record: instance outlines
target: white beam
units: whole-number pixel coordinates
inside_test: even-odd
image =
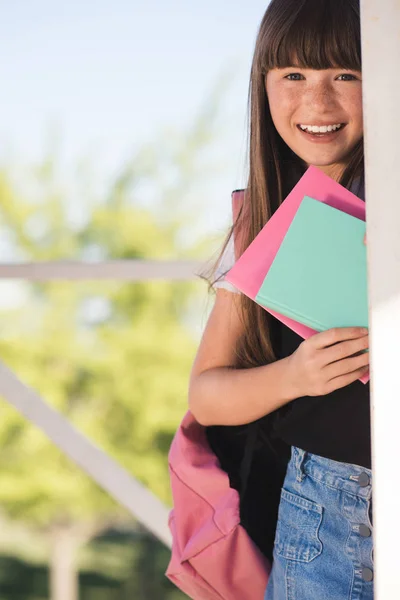
[[[400,447],[400,117],[400,80],[399,75],[400,43],[400,0],[361,0],[362,28],[364,117],[365,121],[368,265],[370,312],[370,331],[372,386],[372,402],[371,406],[373,462],[375,595],[377,600],[400,599],[399,557],[397,549],[400,536],[399,504],[400,500],[400,468],[398,460]]]
[[[202,263],[194,260],[166,261],[158,260],[121,260],[98,262],[70,261],[62,261],[0,264],[0,279],[21,279],[37,281],[72,280],[114,280],[129,281],[162,280],[175,281],[192,280],[201,272]]]
[[[43,431],[55,445],[121,504],[127,508],[144,526],[170,548],[172,544],[171,536],[168,527],[168,508],[162,502],[103,451],[97,447],[69,423],[67,419],[43,401],[36,392],[24,384],[4,365],[0,363],[0,394],[24,416]]]

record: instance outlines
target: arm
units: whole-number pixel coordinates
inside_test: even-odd
[[[289,378],[288,360],[284,359],[271,364],[249,369],[236,369],[234,346],[243,332],[238,310],[239,295],[218,288],[214,306],[205,329],[192,370],[189,389],[189,407],[196,419],[204,425],[237,425],[251,422],[275,410],[296,397],[296,391]]]
[[[298,349],[290,356],[267,365],[248,369],[237,369],[235,346],[243,331],[238,309],[239,295],[218,288],[215,303],[204,332],[192,370],[189,388],[189,407],[196,420],[204,425],[238,425],[251,422],[268,414],[296,398],[304,396],[322,396],[351,383],[367,372],[369,363],[368,344],[368,332],[361,328],[338,328],[319,333],[301,343]]]

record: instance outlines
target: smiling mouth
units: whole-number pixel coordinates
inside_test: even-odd
[[[301,132],[313,136],[322,137],[329,136],[333,135],[341,131],[346,127],[346,123],[339,123],[321,126],[317,126],[298,124],[297,127]]]

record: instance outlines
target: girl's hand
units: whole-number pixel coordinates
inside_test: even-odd
[[[367,373],[369,366],[369,352],[360,353],[369,347],[368,329],[358,328],[335,328],[315,335],[301,343],[297,350],[288,358],[289,376],[298,397],[307,396],[321,396],[348,385]]]
[[[364,243],[366,246],[367,242],[367,238],[365,233],[364,238]]]

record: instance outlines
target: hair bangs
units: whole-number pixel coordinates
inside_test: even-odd
[[[265,15],[268,21],[265,25],[265,34],[259,53],[259,67],[263,73],[275,68],[284,68],[292,66],[314,69],[342,68],[352,70],[361,70],[361,41],[359,8],[358,3],[351,0],[286,0],[285,9],[282,15],[282,9],[275,15],[274,4],[277,9],[280,2],[272,2],[270,11]]]

